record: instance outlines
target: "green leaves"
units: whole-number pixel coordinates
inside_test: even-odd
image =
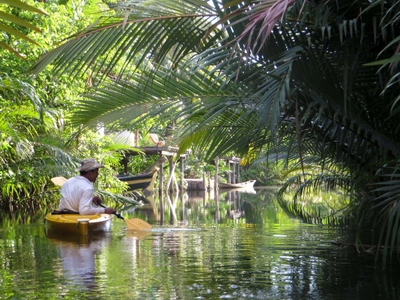
[[[184,1],[184,5],[177,6],[175,1],[163,1],[163,6],[155,5],[149,0],[136,3],[134,10],[123,5],[115,8],[116,13],[115,17],[104,17],[85,30],[69,38],[67,42],[42,56],[30,71],[34,73],[39,73],[48,65],[53,62],[57,65],[55,72],[68,72],[74,75],[80,75],[85,71],[90,71],[104,79],[107,74],[112,73],[118,76],[128,74],[138,67],[147,67],[149,55],[155,64],[159,63],[164,64],[166,58],[173,65],[186,56],[194,53],[209,45],[218,35],[218,29],[211,36],[207,31],[215,21],[215,16],[211,15],[208,4],[201,1]],[[179,7],[179,11],[175,10]]]
[[[39,28],[35,27],[30,23],[14,14],[5,12],[6,11],[0,11],[0,31],[6,33],[10,36],[25,40],[32,44],[36,44],[36,42],[30,38],[20,29],[18,29],[17,25],[39,32]],[[19,0],[0,0],[0,2],[9,6],[24,10],[30,11],[35,13],[44,14],[44,12]],[[1,47],[9,51],[22,58],[23,57],[16,48],[12,47],[10,44],[0,40],[0,47]]]
[[[371,8],[379,2],[327,1],[323,3],[281,0],[255,2],[212,2],[212,8],[208,2],[188,1],[165,1],[161,3],[150,1],[128,2],[115,9],[115,16],[101,19],[86,30],[74,35],[64,43],[42,57],[31,70],[36,73],[53,63],[58,74],[67,73],[74,77],[86,73],[93,78],[93,92],[79,103],[79,110],[73,117],[77,125],[94,126],[98,123],[131,125],[152,118],[157,118],[161,124],[167,120],[175,123],[181,128],[180,151],[194,147],[210,159],[231,152],[256,159],[275,151],[289,160],[296,159],[304,174],[308,164],[321,164],[321,175],[308,180],[299,175],[300,186],[314,187],[325,183],[332,187],[344,184],[349,186],[355,204],[362,208],[360,228],[365,220],[379,228],[389,221],[395,227],[399,223],[397,215],[388,214],[388,207],[398,207],[396,197],[382,189],[373,190],[369,185],[384,164],[394,165],[400,152],[399,126],[396,117],[400,110],[398,76],[388,68],[397,69],[398,40],[399,30],[396,24],[399,7],[390,1],[381,5],[381,12]],[[393,232],[385,242],[389,246],[398,232],[396,227]],[[377,207],[372,200],[375,196],[385,205]],[[379,58],[384,67],[371,63]],[[362,193],[370,196],[360,199],[356,198]],[[326,176],[325,172],[335,170],[338,172]],[[381,181],[392,182],[382,176]],[[394,37],[388,40],[388,31]]]

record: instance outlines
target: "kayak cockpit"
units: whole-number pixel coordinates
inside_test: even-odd
[[[66,233],[70,233],[82,235],[87,235],[91,232],[102,231],[110,231],[113,215],[107,214],[84,215],[67,213],[68,214],[58,213],[48,213],[45,218],[46,228],[54,232]]]

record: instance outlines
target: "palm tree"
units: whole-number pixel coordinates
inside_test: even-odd
[[[332,165],[341,172],[336,181],[330,176],[307,177],[307,183],[314,185],[330,182],[330,188],[340,185],[352,192],[361,222],[373,220],[380,232],[378,243],[388,247],[400,245],[400,241],[397,237],[400,218],[399,185],[399,145],[397,116],[399,112],[399,46],[399,1],[297,1],[291,0],[265,1],[215,1],[193,1],[163,1],[154,5],[151,1],[125,2],[116,8],[116,17],[104,19],[43,56],[33,68],[33,72],[39,72],[49,64],[54,62],[56,72],[76,75],[85,72],[90,74],[96,87],[95,92],[82,101],[74,121],[91,126],[99,122],[132,122],[155,116],[175,120],[185,130],[180,145],[182,150],[194,145],[205,152],[209,159],[229,151],[252,157],[265,154],[265,149],[285,151],[290,158],[298,157],[300,166],[310,161],[321,165],[320,171]]]

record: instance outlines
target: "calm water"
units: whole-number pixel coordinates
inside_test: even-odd
[[[153,230],[147,234],[127,231],[124,221],[115,219],[111,231],[88,239],[73,237],[53,237],[43,229],[43,216],[37,216],[26,221],[16,221],[16,225],[10,226],[10,221],[3,216],[0,231],[0,299],[378,299],[400,299],[400,276],[397,267],[393,266],[392,270],[382,270],[374,265],[374,256],[364,253],[359,254],[351,247],[342,249],[332,244],[331,240],[345,240],[348,231],[314,225],[308,225],[289,218],[275,203],[272,194],[265,191],[259,191],[256,195],[235,193],[220,195],[218,202],[196,194],[188,198],[156,200],[144,210],[131,212],[128,216],[139,216],[153,224]]]

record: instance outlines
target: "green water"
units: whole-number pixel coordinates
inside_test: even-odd
[[[127,231],[123,221],[115,219],[111,231],[85,239],[76,237],[54,236],[45,231],[41,214],[28,218],[11,220],[8,216],[2,215],[0,234],[0,299],[378,299],[400,299],[400,277],[397,266],[384,270],[374,265],[374,256],[366,253],[357,253],[352,247],[342,248],[332,244],[331,240],[346,240],[349,230],[306,224],[290,218],[277,206],[269,192],[259,191],[256,195],[245,194],[221,195],[218,202],[199,196],[171,199],[154,199],[154,205],[143,210],[131,212],[131,216],[140,216],[153,225],[152,231],[144,234]]]

